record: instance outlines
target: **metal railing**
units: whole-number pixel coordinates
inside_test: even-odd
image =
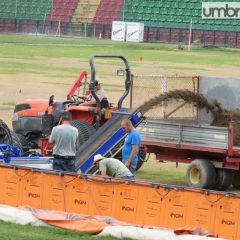
[[[78,23],[65,22],[60,20],[56,21],[47,21],[46,19],[34,21],[35,20],[17,20],[1,19],[0,17],[0,32],[11,33],[41,34],[49,35],[53,35],[64,36],[62,35],[81,37],[98,38],[111,39],[111,32],[112,24]],[[219,46],[236,47],[240,47],[240,32],[234,31],[222,31],[218,30],[214,31],[193,28],[191,38],[191,43],[200,44],[208,46]],[[189,38],[189,29],[180,29],[172,27],[171,28],[163,27],[145,27],[144,32],[144,41],[149,42],[161,42],[165,43],[188,44]]]

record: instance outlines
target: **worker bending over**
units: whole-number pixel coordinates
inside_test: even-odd
[[[120,160],[112,158],[105,158],[101,155],[99,154],[94,156],[94,167],[98,168],[101,173],[101,176],[105,177],[105,176],[123,179],[126,180],[134,180],[135,178],[133,174],[130,171]]]
[[[79,138],[79,134],[77,129],[71,125],[72,116],[70,112],[63,112],[61,116],[62,121],[62,125],[57,125],[59,126],[54,127],[51,133],[49,141],[53,146],[53,154],[54,158],[53,163],[53,169],[56,170],[64,171],[68,171],[70,172],[75,171],[75,159],[76,151],[78,147]]]

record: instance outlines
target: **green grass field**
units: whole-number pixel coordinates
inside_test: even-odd
[[[73,231],[67,231],[62,229],[49,227],[33,227],[29,225],[24,226],[8,223],[7,223],[0,221],[0,239],[3,240],[47,240],[45,239],[54,240],[92,240],[96,239],[101,240],[112,240],[117,238],[107,237],[97,237],[82,233]]]
[[[88,59],[90,55],[102,53],[115,54],[120,54],[128,57],[129,61],[135,61],[141,57],[143,57],[145,61],[161,61],[173,63],[187,63],[205,65],[211,64],[212,65],[221,65],[240,66],[239,58],[240,58],[238,49],[206,49],[198,47],[194,47],[190,53],[187,52],[187,46],[184,51],[178,50],[176,45],[145,43],[125,43],[102,40],[80,39],[60,39],[56,38],[34,37],[0,35],[0,58],[23,59],[34,59],[40,57],[53,58],[62,57],[69,58]],[[8,68],[9,66],[7,63],[2,66]],[[44,62],[42,68],[44,71]]]
[[[199,46],[193,46],[192,51],[188,53],[186,45],[183,50],[178,50],[177,45],[142,43],[122,43],[103,40],[81,39],[66,39],[13,35],[0,35],[0,85],[1,89],[0,100],[0,106],[1,112],[0,117],[10,125],[12,112],[16,102],[28,98],[47,98],[54,90],[57,97],[61,97],[71,85],[73,81],[81,70],[86,69],[90,74],[88,63],[89,57],[94,54],[121,54],[128,58],[134,74],[169,74],[200,75],[230,77],[239,77],[240,73],[240,55],[238,49],[228,49],[224,48],[206,49]],[[0,222],[0,239],[7,240],[26,240],[31,239],[40,240],[48,238],[52,240],[59,239],[95,239],[83,234],[56,229],[42,228],[35,228],[28,226],[19,226]],[[180,166],[180,168],[175,168],[174,164],[158,163],[152,155],[150,159],[138,173],[138,178],[150,181],[155,181],[174,184],[184,184],[184,176],[185,166]],[[112,61],[102,60],[98,69],[98,74],[105,78],[110,79],[115,70],[111,66],[113,63],[119,65],[119,61]],[[123,89],[109,80],[107,86],[110,90],[116,88],[120,91]]]

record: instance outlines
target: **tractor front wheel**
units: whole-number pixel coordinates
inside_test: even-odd
[[[79,147],[86,141],[95,133],[96,129],[91,125],[83,121],[79,120],[73,120],[71,123],[71,125],[78,129],[79,135]]]

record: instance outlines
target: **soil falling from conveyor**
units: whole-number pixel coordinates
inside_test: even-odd
[[[205,98],[202,94],[197,94],[188,90],[174,90],[176,91],[171,91],[160,95],[150,99],[150,100],[146,102],[142,105],[140,107],[144,113],[145,113],[154,108],[160,105],[164,102],[168,102],[182,100],[187,103],[192,105],[199,109],[204,108],[211,112],[212,113],[214,117],[222,113],[224,111],[223,110],[220,104],[216,101],[210,101]]]
[[[146,102],[142,105],[140,107],[144,113],[145,113],[154,108],[163,104],[163,102],[171,102],[180,100],[186,103],[191,104],[198,109],[205,109],[209,112],[211,112],[213,116],[213,120],[211,124],[213,126],[228,127],[231,120],[235,122],[234,135],[234,145],[240,146],[240,109],[229,110],[223,109],[220,103],[215,100],[209,100],[205,98],[202,94],[192,92],[188,90],[174,90],[176,91],[171,91],[160,95],[153,98]]]

